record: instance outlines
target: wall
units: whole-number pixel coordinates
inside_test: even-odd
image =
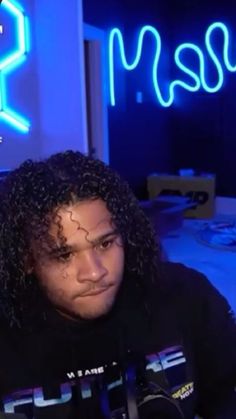
[[[65,2],[56,2],[52,0],[18,0],[19,9],[21,6],[29,20],[30,48],[25,61],[6,78],[7,94],[7,99],[11,106],[25,116],[30,122],[30,129],[28,133],[23,134],[0,118],[0,135],[4,138],[0,146],[0,168],[13,168],[27,158],[39,158],[48,154],[69,148],[87,151],[87,136],[84,73],[83,68],[82,4],[81,0],[70,0],[70,7],[63,7]],[[16,41],[14,21],[8,19],[3,7],[4,0],[0,8],[0,20],[6,24],[1,40],[0,49],[1,57],[5,56],[6,52],[11,49]]]
[[[215,172],[217,176],[217,194],[233,197],[236,193],[235,172],[235,158],[236,154],[235,137],[235,103],[234,99],[236,92],[236,74],[228,72],[224,67],[224,83],[222,89],[216,93],[210,94],[203,91],[193,95],[191,99],[187,97],[187,106],[183,109],[179,109],[172,113],[172,133],[173,167],[190,166],[203,171],[209,170]],[[236,35],[236,15],[234,5],[229,1],[210,1],[204,2],[200,0],[194,2],[191,8],[184,2],[175,17],[175,21],[173,30],[175,38],[183,37],[183,33],[188,34],[188,39],[197,39],[203,50],[205,49],[204,40],[204,35],[207,28],[212,22],[217,21],[225,22],[229,29],[230,60],[235,64],[236,60],[236,51],[235,47]],[[213,83],[216,73],[209,57],[207,62],[208,70],[207,75],[209,81]],[[220,34],[216,39],[218,55],[222,58],[223,44],[223,38]]]
[[[130,182],[140,197],[145,195],[145,178],[151,171],[175,171],[183,167],[191,167],[200,171],[214,171],[217,176],[217,193],[223,195],[236,195],[235,166],[236,147],[235,142],[235,111],[236,75],[225,71],[224,85],[219,92],[211,94],[201,90],[195,93],[190,93],[180,88],[176,88],[176,100],[172,108],[161,108],[149,95],[141,105],[134,102],[135,87],[137,90],[139,76],[142,72],[140,88],[142,91],[144,83],[148,88],[148,79],[144,69],[149,60],[147,52],[145,64],[137,73],[130,76],[126,73],[119,86],[120,98],[124,97],[116,108],[109,108],[111,162]],[[221,21],[229,26],[231,41],[231,62],[236,63],[236,16],[234,5],[229,1],[198,0],[188,1],[161,0],[157,2],[145,1],[101,1],[98,8],[91,0],[84,0],[84,17],[86,21],[109,30],[113,26],[119,26],[125,33],[130,56],[132,56],[132,46],[135,34],[140,25],[148,23],[154,25],[160,33],[164,43],[163,48],[168,58],[164,65],[168,77],[173,79],[179,75],[174,62],[173,55],[177,46],[184,42],[197,43],[206,55],[204,37],[208,26],[215,21]],[[205,71],[210,84],[216,80],[215,68],[208,56]],[[223,39],[219,34],[216,41],[219,57],[222,52]],[[199,65],[196,58],[192,57],[192,63],[190,57],[190,66],[196,70]],[[186,75],[185,80],[189,80]]]
[[[139,197],[146,197],[146,175],[155,170],[162,170],[166,171],[170,169],[170,156],[169,111],[165,112],[154,104],[150,95],[150,83],[148,79],[150,68],[145,65],[146,58],[144,56],[141,66],[131,74],[120,74],[117,80],[118,106],[113,108],[109,106],[109,133],[110,163],[121,175],[127,179]],[[112,27],[117,26],[124,30],[128,55],[132,57],[135,48],[137,27],[147,22],[158,26],[168,34],[168,29],[163,18],[166,12],[164,2],[158,16],[154,11],[153,2],[149,1],[144,2],[104,1],[95,4],[92,0],[83,0],[85,22],[103,29],[108,32]],[[143,90],[143,104],[137,104],[136,99],[136,91]],[[168,71],[168,63],[166,63],[166,71]]]

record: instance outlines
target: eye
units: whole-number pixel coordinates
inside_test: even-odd
[[[68,251],[63,253],[62,253],[57,256],[57,258],[59,261],[66,262],[70,260],[72,258],[73,254],[72,252]]]
[[[114,237],[113,239],[107,239],[101,242],[98,246],[99,249],[102,250],[108,250],[110,248],[114,241]]]

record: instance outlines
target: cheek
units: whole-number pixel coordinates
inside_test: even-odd
[[[41,285],[45,288],[52,291],[58,289],[63,288],[63,286],[67,283],[68,285],[68,279],[71,275],[69,268],[65,266],[63,267],[54,266],[47,264],[43,264],[40,266],[36,267],[35,272],[38,279]]]
[[[38,278],[40,284],[43,292],[47,297],[50,302],[56,305],[66,305],[71,298],[72,291],[71,289],[70,282],[68,279],[68,275],[65,271],[63,274],[57,269],[52,271],[51,269],[43,273],[42,269],[40,273],[40,278]]]
[[[124,252],[122,247],[119,247],[115,249],[115,251],[110,255],[108,255],[107,262],[107,268],[111,275],[117,276],[118,277],[122,276],[124,268]]]

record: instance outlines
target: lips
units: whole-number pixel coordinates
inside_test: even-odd
[[[109,287],[105,287],[107,288],[102,288],[92,291],[88,293],[83,294],[79,295],[82,297],[95,296],[100,294],[106,291],[106,289],[107,291]]]

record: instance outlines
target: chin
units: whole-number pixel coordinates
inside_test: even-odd
[[[94,320],[96,319],[104,316],[110,312],[112,308],[113,304],[113,302],[110,302],[110,304],[106,304],[101,306],[94,307],[81,309],[77,311],[76,310],[76,315],[85,320]]]
[[[110,312],[111,308],[110,306],[109,308],[98,310],[85,311],[78,313],[78,316],[83,319],[86,320],[94,320],[104,316]]]
[[[107,291],[106,293],[97,296],[81,298],[77,300],[76,304],[74,307],[74,313],[82,319],[86,320],[94,320],[104,316],[108,314],[111,310],[113,306],[116,299],[116,293],[113,293],[113,295],[109,295]]]

